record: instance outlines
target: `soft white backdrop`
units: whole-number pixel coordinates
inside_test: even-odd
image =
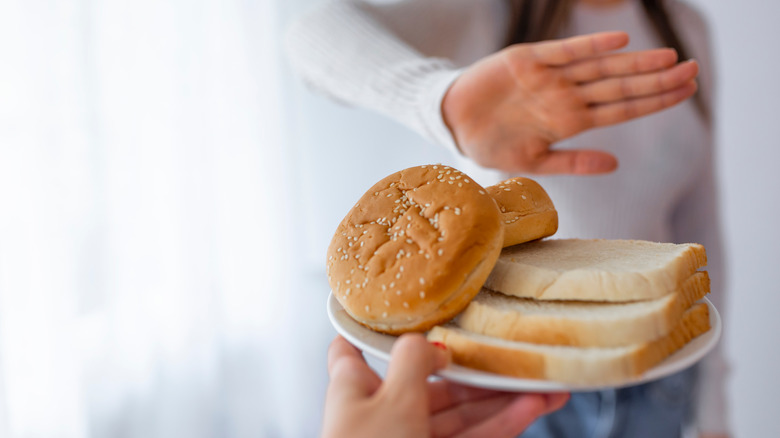
[[[291,18],[314,0],[0,1],[0,437],[306,437],[316,435],[325,381],[325,349],[333,334],[323,310],[327,294],[322,257],[333,228],[364,189],[381,177],[404,166],[451,159],[393,122],[310,95],[291,75],[281,52],[282,32]],[[755,0],[737,2],[695,0],[713,24],[719,82],[719,160],[730,267],[730,319],[726,328],[727,348],[733,359],[732,404],[737,437],[780,436],[780,423],[774,420],[780,356],[772,333],[779,332],[777,271],[780,240],[775,218],[780,215],[780,154],[775,107],[780,98],[776,41],[780,6]]]

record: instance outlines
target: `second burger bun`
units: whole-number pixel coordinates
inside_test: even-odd
[[[327,252],[327,268],[329,284],[335,297],[352,318],[375,331],[391,334],[425,330],[452,318],[465,308],[480,289],[496,262],[502,248],[504,230],[497,205],[484,188],[456,169],[440,165],[423,165],[399,171],[379,181],[363,195],[338,226]]]
[[[503,246],[507,247],[553,235],[558,229],[558,217],[557,212],[549,196],[543,188],[534,180],[522,177],[515,177],[486,188],[488,192],[496,201],[501,212],[502,220],[505,229]]]

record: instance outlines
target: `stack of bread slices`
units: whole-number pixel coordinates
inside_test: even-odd
[[[482,290],[462,313],[450,325],[433,327],[428,338],[444,343],[452,350],[455,362],[465,366],[517,377],[551,380],[576,384],[606,384],[628,380],[640,375],[710,328],[708,306],[699,300],[710,291],[707,271],[698,271],[706,262],[704,247],[696,244],[671,244],[623,240],[604,240],[550,239],[521,244],[504,249]]]

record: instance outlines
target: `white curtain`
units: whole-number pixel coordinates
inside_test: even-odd
[[[289,82],[280,53],[281,0],[61,1],[12,0],[0,2],[0,437],[202,437],[315,436],[319,426],[320,405],[325,383],[324,351],[332,335],[324,311],[327,289],[319,271],[289,263],[301,241],[296,174],[284,84]]]

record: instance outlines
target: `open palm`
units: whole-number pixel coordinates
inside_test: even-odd
[[[442,103],[443,117],[462,152],[481,165],[508,171],[587,174],[609,172],[618,165],[615,157],[603,151],[591,150],[556,150],[551,147],[554,143],[591,128],[619,123],[649,114],[677,104],[695,94],[698,65],[693,61],[677,63],[677,53],[671,49],[659,49],[628,53],[614,52],[628,43],[628,35],[622,32],[605,32],[553,41],[514,45],[481,60],[464,71],[447,92]]]

